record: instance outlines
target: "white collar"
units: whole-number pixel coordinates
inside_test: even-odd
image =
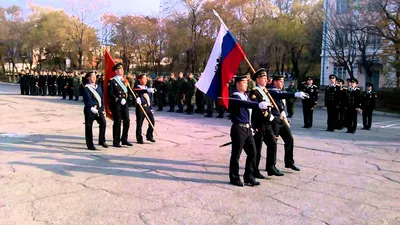
[[[115,77],[113,78],[118,79],[121,81],[122,80],[122,76],[118,75],[113,76]]]
[[[142,89],[146,89],[148,88],[144,85],[138,85],[138,87],[140,87]]]

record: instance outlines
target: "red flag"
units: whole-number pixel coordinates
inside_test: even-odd
[[[104,103],[106,115],[106,117],[112,120],[112,113],[110,109],[109,99],[108,94],[108,84],[110,79],[115,76],[115,73],[112,68],[115,64],[115,63],[111,56],[108,52],[109,51],[105,50],[104,63],[104,78],[103,87],[104,99]]]

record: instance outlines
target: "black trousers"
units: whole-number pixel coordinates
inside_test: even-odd
[[[124,143],[128,141],[128,133],[130,125],[129,110],[129,108],[127,104],[123,105],[125,106],[121,106],[120,110],[112,110],[113,122],[113,145],[117,145],[121,143],[120,142]],[[121,135],[121,120],[123,121],[123,125],[122,136]]]
[[[138,142],[142,142],[143,141],[142,134],[142,129],[143,123],[146,117],[145,116],[142,110],[139,106],[136,106],[136,118],[137,122],[136,131],[136,138]],[[149,107],[143,107],[143,108],[148,116],[153,125],[155,126],[155,123],[154,116]],[[149,140],[153,139],[153,133],[154,129],[152,128],[150,124],[149,123],[148,128],[146,134],[146,139]]]
[[[74,92],[72,87],[70,88],[68,88],[68,90],[69,100],[73,100]]]
[[[106,142],[105,141],[106,121],[105,116],[103,112],[99,110],[99,114],[95,114],[91,112],[90,108],[86,107],[84,108],[85,122],[85,132],[86,144],[88,148],[94,146],[93,143],[93,132],[92,128],[93,126],[93,122],[96,120],[99,125],[99,134],[98,141],[99,145],[101,145]]]
[[[30,93],[30,89],[29,85],[25,85],[24,87],[24,91],[25,95],[29,95]]]
[[[347,131],[350,132],[355,132],[357,127],[357,115],[358,113],[356,109],[351,107],[350,106],[347,110],[346,119],[347,117]]]
[[[186,98],[186,104],[187,108],[186,110],[188,113],[192,113],[194,109],[194,102],[193,104],[192,99],[194,95],[192,94],[187,94],[185,100]]]
[[[178,111],[182,112],[184,107],[184,105],[185,97],[183,93],[177,93],[176,96],[176,102],[178,106]]]
[[[367,129],[370,129],[372,124],[372,119],[373,109],[364,109],[362,113],[363,119],[363,127]]]
[[[21,95],[22,95],[26,94],[24,92],[24,82],[21,82],[20,85],[20,91]]]
[[[168,101],[170,109],[170,111],[174,111],[175,107],[175,94],[173,93],[168,93]]]
[[[230,181],[232,182],[240,180],[239,171],[239,159],[243,149],[247,155],[245,168],[245,172],[243,177],[245,181],[249,181],[254,179],[254,171],[256,159],[256,148],[253,136],[250,128],[242,127],[236,124],[232,124],[230,132],[232,143],[232,148],[230,161],[229,174]]]
[[[304,127],[311,128],[313,124],[313,114],[314,110],[312,109],[313,107],[313,105],[311,105],[303,104],[303,115],[304,123]]]
[[[336,128],[337,124],[338,116],[338,111],[337,106],[328,106],[327,109],[327,117],[328,115],[327,122],[328,127],[327,129],[332,131]]]
[[[281,137],[284,142],[285,155],[284,156],[284,162],[286,166],[289,166],[294,164],[293,152],[294,146],[294,142],[292,134],[290,129],[282,120],[278,119],[275,119],[272,121],[273,125],[272,127],[275,127],[277,134]]]
[[[165,104],[165,93],[159,93],[157,97],[157,100],[158,110],[163,110],[163,108]]]
[[[196,107],[196,112],[199,113],[204,113],[205,108],[204,105],[204,95],[201,91],[197,90],[195,95]]]
[[[68,90],[68,88],[64,88],[63,87],[62,92],[63,99],[66,99],[67,94]]]
[[[346,108],[343,106],[339,106],[338,112],[338,116],[337,129],[341,130],[347,123],[346,120]]]
[[[267,146],[267,152],[266,165],[265,170],[269,171],[267,170],[274,168],[276,164],[277,146],[276,138],[275,137],[271,124],[263,124],[263,125],[256,129],[256,132],[254,136],[254,139],[256,147],[256,161],[255,170],[254,174],[260,174],[259,166],[261,157],[261,152],[263,144],[264,142]]]
[[[58,92],[58,96],[62,96],[63,94],[64,87],[63,89],[62,85],[58,85],[57,88]]]
[[[47,95],[47,85],[41,85],[40,88],[40,94],[43,96]]]

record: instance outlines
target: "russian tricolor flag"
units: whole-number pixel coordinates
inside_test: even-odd
[[[222,97],[223,103],[226,108],[228,108],[229,97],[228,88],[228,83],[233,77],[245,56],[245,54],[239,44],[216,12],[214,12],[220,20],[221,24],[220,29],[205,69],[202,75],[196,85],[196,87],[212,99],[216,100],[220,97]]]

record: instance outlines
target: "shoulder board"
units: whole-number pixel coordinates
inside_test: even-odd
[[[256,87],[255,87],[253,88],[252,89],[252,90],[256,90]]]
[[[109,79],[112,80],[114,80],[114,78]]]
[[[311,86],[314,87],[318,87],[315,85]]]
[[[356,87],[355,90],[360,90],[360,88]]]

